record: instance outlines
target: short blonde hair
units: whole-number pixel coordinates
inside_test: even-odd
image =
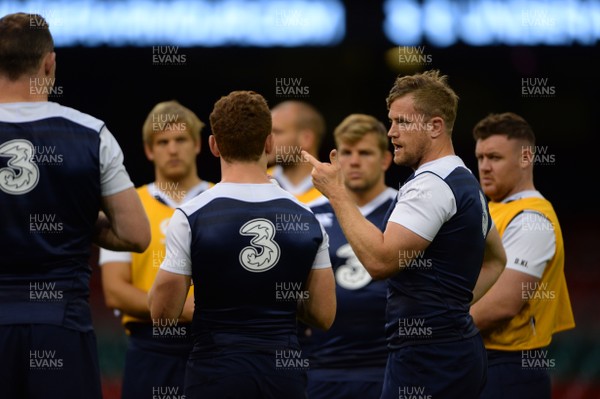
[[[354,144],[361,140],[366,134],[376,134],[378,146],[383,154],[389,149],[389,142],[387,136],[387,131],[384,125],[378,120],[372,116],[364,114],[351,114],[344,119],[334,130],[334,135],[337,148],[341,143],[345,142],[350,144]]]
[[[180,129],[187,131],[195,142],[199,142],[201,138],[201,131],[205,125],[197,116],[195,113],[175,100],[157,103],[148,115],[143,126],[143,142],[147,145],[151,146],[153,134],[166,130],[167,126],[174,130]]]

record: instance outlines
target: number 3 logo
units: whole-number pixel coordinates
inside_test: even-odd
[[[22,139],[13,139],[0,145],[0,157],[11,157],[7,162],[7,166],[0,169],[0,189],[8,194],[17,195],[21,195],[27,193],[32,190],[37,186],[39,179],[39,169],[33,160],[35,153],[35,149],[33,145],[30,141]]]
[[[280,246],[272,239],[275,235],[275,227],[272,222],[266,219],[261,218],[254,219],[246,223],[240,228],[239,233],[244,236],[251,236],[255,237],[250,242],[251,246],[247,246],[240,252],[239,257],[240,264],[247,270],[251,272],[263,272],[268,270],[275,266],[278,262],[280,257]]]
[[[346,258],[346,262],[337,268],[335,275],[337,283],[342,287],[349,290],[356,290],[364,287],[372,281],[371,277],[357,257],[349,244],[344,244],[336,251],[336,255],[340,258]]]

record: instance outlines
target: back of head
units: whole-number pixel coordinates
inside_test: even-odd
[[[473,129],[473,136],[476,140],[480,139],[483,140],[494,135],[505,135],[509,139],[519,139],[524,141],[531,146],[535,146],[535,135],[530,125],[523,117],[511,112],[490,114],[478,122]]]
[[[361,140],[366,134],[375,134],[377,137],[378,145],[382,152],[388,151],[389,142],[387,136],[387,131],[384,125],[378,120],[370,115],[362,114],[351,114],[344,119],[335,129],[334,134],[336,145],[339,147],[341,143],[355,144]]]
[[[151,146],[152,142],[153,134],[159,132],[166,130],[184,130],[188,132],[196,143],[200,141],[201,137],[200,135],[201,131],[205,125],[197,116],[194,112],[182,105],[178,101],[172,100],[159,103],[155,105],[148,115],[144,123],[142,131],[143,133],[143,140],[145,144]]]
[[[209,118],[212,130],[222,158],[227,161],[249,162],[258,161],[263,153],[266,139],[271,132],[272,124],[271,112],[264,97],[253,91],[233,91],[229,95],[222,97],[215,104]]]
[[[442,117],[445,122],[447,133],[451,134],[456,117],[459,98],[447,82],[448,77],[445,75],[441,75],[439,70],[430,70],[424,72],[406,76],[399,76],[396,80],[386,100],[388,109],[396,99],[409,94],[413,96],[415,110],[430,117],[437,116]]]
[[[16,13],[7,15],[0,19],[0,74],[11,81],[15,81],[24,75],[33,75],[40,66],[45,54],[53,51],[54,45],[52,37],[50,33],[48,24],[42,16],[35,14]]]

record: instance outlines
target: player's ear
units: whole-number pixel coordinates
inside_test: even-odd
[[[274,148],[273,134],[269,134],[266,138],[265,142],[265,146],[264,151],[265,149],[265,154],[268,155],[272,153]]]
[[[154,161],[154,157],[152,145],[146,142],[144,142],[144,151],[146,156],[149,161]]]
[[[51,76],[54,74],[56,65],[56,53],[54,52],[50,52],[45,55],[43,59],[42,64],[44,71],[44,75],[47,76]]]
[[[305,150],[311,152],[314,147],[316,139],[316,133],[310,129],[305,128],[300,131],[299,141],[301,148]]]
[[[382,162],[382,169],[384,172],[388,170],[391,164],[392,160],[392,155],[390,151],[386,149],[383,153]]]
[[[209,138],[209,147],[212,154],[216,157],[220,157],[220,152],[215,138],[214,135],[210,135]]]
[[[516,150],[520,157],[519,162],[521,168],[524,169],[530,167],[534,163],[535,155],[535,150],[534,146],[530,145],[527,142],[523,141],[520,143],[514,143],[518,150]]]
[[[446,129],[445,128],[445,123],[444,121],[441,117],[438,116],[431,118],[427,124],[427,129],[431,138],[435,138],[445,133]]]
[[[194,142],[195,153],[196,155],[200,154],[201,150],[201,142],[200,138],[196,139],[192,137],[192,138]]]

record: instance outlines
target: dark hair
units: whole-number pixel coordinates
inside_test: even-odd
[[[35,73],[39,67],[45,54],[53,51],[54,45],[47,21],[41,16],[37,14],[16,13],[7,15],[0,19],[0,74],[7,76],[9,80],[14,81],[20,78],[22,75]]]
[[[259,94],[253,91],[233,91],[228,95],[220,98],[215,104],[209,118],[212,131],[222,157],[228,161],[257,161],[263,152],[266,138],[271,133],[272,123],[271,112],[265,99]]]
[[[480,139],[485,139],[493,135],[505,135],[510,139],[523,139],[531,145],[535,145],[535,135],[530,125],[523,117],[511,112],[505,112],[507,113],[493,114],[495,113],[490,114],[478,122],[473,129],[473,136],[475,140]]]

